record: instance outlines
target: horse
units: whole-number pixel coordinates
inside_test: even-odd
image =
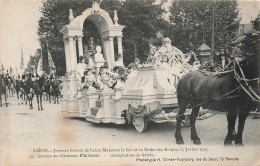
[[[6,80],[4,76],[5,75],[0,75],[0,83],[1,81],[0,88],[0,105],[2,108],[2,95],[4,95],[6,106],[7,107],[8,107],[7,98],[6,100],[7,96],[7,92],[6,89],[7,91],[6,85],[7,87],[6,82]]]
[[[57,79],[53,79],[53,81],[51,81],[50,90],[52,97],[53,95],[54,104],[56,104],[56,102],[59,103],[58,98],[58,97],[60,93],[60,84],[58,80]],[[51,99],[50,100],[51,102]]]
[[[19,93],[21,89],[22,85],[21,86],[21,81],[19,79],[18,77],[16,81],[15,79],[15,89],[17,97],[18,100],[20,97]]]
[[[33,82],[31,76],[29,76],[29,78],[24,82],[24,86],[25,100],[26,100],[25,104],[27,105],[27,100],[29,104],[29,108],[32,109],[33,109],[32,101],[35,93],[34,94]]]
[[[15,80],[15,82],[14,86],[16,93],[18,101],[19,100],[21,100],[21,104],[23,104],[23,100],[25,100],[25,96],[24,87],[24,85],[25,87],[24,82],[21,81],[19,77],[17,78],[19,79]],[[20,102],[18,102],[18,105],[20,105]]]
[[[43,110],[42,103],[43,88],[45,80],[45,78],[46,77],[42,76],[40,77],[38,77],[40,78],[35,80],[35,82],[34,80],[32,84],[34,93],[36,96],[38,107],[39,112],[41,110]]]
[[[50,95],[51,97],[50,90],[50,79],[46,78],[44,82],[43,89],[43,93],[45,97],[45,100],[48,101],[48,99],[51,103],[51,99]]]
[[[6,79],[8,80],[6,80],[7,82],[8,96],[9,97],[12,95],[13,98],[14,91],[15,87],[14,89],[14,79],[12,77],[8,76]]]
[[[252,55],[238,62],[234,62],[234,69],[218,74],[214,74],[207,72],[208,74],[195,71],[188,73],[182,77],[177,87],[178,110],[176,118],[177,122],[175,134],[176,142],[178,144],[184,144],[183,138],[181,134],[181,122],[184,116],[185,111],[188,106],[192,106],[192,112],[190,117],[191,133],[191,138],[194,144],[201,144],[200,138],[198,137],[195,126],[196,118],[198,115],[200,107],[218,111],[227,112],[228,132],[224,140],[224,145],[233,145],[231,141],[235,141],[235,145],[243,145],[242,135],[243,133],[245,122],[250,110],[257,106],[256,102],[260,102],[260,98],[256,91],[258,89],[257,84],[257,80],[259,79],[260,71],[260,55]],[[237,133],[234,137],[233,131],[234,132],[237,115],[239,116]]]

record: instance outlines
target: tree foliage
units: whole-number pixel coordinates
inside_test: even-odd
[[[122,3],[116,0],[104,0],[101,4],[101,8],[105,10],[109,13],[112,19],[114,10],[118,11],[119,24],[125,25],[123,32],[123,48],[124,60],[126,65],[130,63],[136,57],[140,58],[141,60],[145,59],[149,50],[148,43],[156,38],[155,32],[160,29],[166,25],[166,23],[161,17],[163,11],[160,5],[154,5],[155,0],[127,0]],[[41,42],[44,46],[48,42],[48,48],[53,58],[57,70],[57,74],[61,75],[65,74],[65,53],[64,48],[63,37],[59,30],[65,25],[69,24],[69,9],[73,10],[74,17],[79,16],[83,11],[92,6],[92,0],[45,0],[41,9],[43,15],[39,21],[38,36],[39,34]],[[94,32],[83,30],[84,36],[90,36],[90,32],[93,35]],[[86,26],[94,27],[89,23],[84,23],[84,30]],[[86,40],[86,37],[82,39]]]
[[[173,2],[170,11],[171,13],[170,20],[173,25],[169,36],[177,47],[184,51],[193,50],[197,49],[204,41],[209,47],[211,44],[211,37],[213,17],[212,18],[213,4],[214,6],[214,30],[215,48],[218,49],[222,47],[229,48],[232,46],[232,42],[236,39],[237,35],[237,30],[239,26],[240,19],[238,19],[238,6],[237,1],[233,0],[220,1],[210,0],[212,1],[206,0],[177,0]]]
[[[31,67],[34,66],[36,67],[34,68],[37,68],[38,62],[40,58],[41,54],[41,50],[39,49],[38,48],[35,54],[36,55],[30,55],[30,57],[28,58],[30,58],[24,71],[24,74],[28,73],[26,72],[31,72],[32,71]]]
[[[138,57],[142,61],[146,60],[149,50],[149,42],[154,42],[156,39],[156,32],[160,30],[164,27],[168,26],[166,21],[162,19],[162,15],[164,11],[161,7],[161,5],[154,5],[154,0],[126,0],[121,8],[120,13],[119,19],[121,22],[121,24],[126,26],[123,31],[124,38],[123,39],[123,47],[126,51],[124,53],[127,61],[130,61]]]
[[[245,34],[244,38],[241,42],[240,45],[239,49],[240,48],[242,54],[247,56],[252,54],[259,55],[260,57],[260,47],[259,49],[260,43],[260,18],[258,15],[258,18],[257,18],[253,21],[254,29],[252,29],[249,33]]]

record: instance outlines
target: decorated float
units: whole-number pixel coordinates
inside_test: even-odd
[[[87,9],[79,16],[74,19],[72,11],[70,9],[70,24],[65,26],[60,30],[63,34],[66,60],[66,75],[63,79],[63,91],[65,92],[61,101],[62,105],[62,111],[71,116],[84,118],[88,121],[98,123],[133,124],[138,132],[142,132],[146,130],[148,121],[153,121],[158,123],[175,121],[177,113],[176,110],[177,106],[176,87],[178,81],[182,75],[190,69],[186,64],[182,52],[171,45],[169,38],[164,38],[162,47],[156,48],[151,45],[151,53],[146,63],[142,65],[138,64],[133,64],[126,74],[125,70],[123,76],[118,71],[114,72],[110,72],[111,69],[115,69],[120,62],[115,61],[114,38],[117,38],[117,51],[121,56],[121,61],[123,60],[122,39],[122,31],[124,26],[118,24],[117,12],[114,10],[114,19],[112,20],[107,12],[100,8],[98,3],[94,2],[91,8]],[[102,53],[97,49],[97,55],[93,56],[93,68],[86,71],[85,80],[82,84],[81,80],[77,78],[77,56],[84,56],[82,40],[83,34],[83,24],[85,20],[91,20],[100,30]],[[186,111],[184,125],[189,125],[189,118],[190,112]],[[112,89],[110,83],[111,79],[116,79],[116,84]],[[92,86],[94,82],[98,82],[103,86]],[[125,68],[121,66],[116,69],[120,69]],[[105,64],[108,68],[102,68]],[[94,74],[90,71],[94,69]]]

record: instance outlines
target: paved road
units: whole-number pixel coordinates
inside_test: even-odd
[[[26,105],[18,105],[18,100],[14,97],[7,100],[10,102],[9,106],[0,108],[0,166],[2,160],[13,157],[17,154],[26,152],[27,157],[31,153],[33,148],[42,148],[65,147],[69,148],[73,147],[77,148],[84,147],[89,147],[98,145],[105,147],[131,146],[133,147],[138,146],[147,147],[159,145],[165,147],[176,147],[174,135],[175,129],[175,123],[151,124],[148,126],[148,130],[144,133],[138,133],[133,126],[129,126],[110,124],[95,124],[87,121],[83,118],[76,118],[66,117],[61,111],[61,106],[57,104],[45,102],[43,104],[44,110],[38,112],[36,99],[33,104],[35,109],[31,109]],[[197,131],[202,142],[202,146],[215,145],[223,148],[223,143],[227,130],[227,126],[225,114],[219,114],[204,120],[197,121]],[[249,117],[246,122],[244,134],[244,144],[247,146],[260,146],[260,132],[259,128],[260,124],[260,120]],[[182,129],[183,137],[185,141],[185,145],[193,145],[190,139],[190,128],[184,127]]]

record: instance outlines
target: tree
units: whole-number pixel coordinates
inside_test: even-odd
[[[245,34],[245,36],[241,42],[240,47],[240,49],[242,53],[242,55],[246,55],[245,56],[254,54],[256,55],[260,55],[260,47],[259,49],[260,43],[260,13],[258,16],[253,22],[254,27],[249,33]]]
[[[133,61],[134,57],[138,57],[142,60],[145,59],[149,50],[148,43],[156,37],[155,32],[162,28],[166,22],[161,19],[162,12],[161,5],[154,5],[155,0],[127,0],[122,3],[116,0],[104,0],[101,4],[101,8],[105,10],[113,17],[114,10],[118,10],[119,24],[126,26],[123,32],[123,50],[125,65]],[[59,31],[64,25],[69,24],[69,9],[73,10],[74,17],[76,17],[82,13],[85,9],[90,8],[92,4],[92,0],[45,0],[43,4],[41,11],[43,15],[39,21],[38,35],[40,36],[40,40],[42,45],[46,45],[47,42],[49,46],[48,48],[53,58],[54,63],[57,64],[57,75],[64,75],[66,70],[65,69],[65,56],[63,38],[62,34]],[[84,36],[88,36],[90,31],[83,31]],[[91,26],[91,23],[87,23],[83,26]]]
[[[24,73],[31,72],[32,71],[31,68],[33,65],[36,69],[37,68],[38,62],[41,55],[41,50],[39,49],[38,48],[35,54],[36,55],[30,55],[30,58],[25,69],[24,68]]]
[[[149,42],[153,42],[156,37],[156,32],[162,29],[167,22],[161,17],[164,11],[161,6],[161,4],[157,5],[154,4],[154,0],[126,0],[123,5],[119,10],[120,13],[124,13],[119,15],[119,19],[121,22],[121,24],[126,26],[123,31],[123,46],[125,50],[124,55],[125,59],[129,62],[138,57],[143,62],[147,57],[149,50],[148,46]]]
[[[211,41],[212,19],[213,4],[214,6],[214,29],[215,33],[214,37],[215,41],[215,48],[218,49],[222,47],[230,48],[232,46],[232,42],[237,38],[237,30],[239,26],[240,19],[238,19],[238,6],[237,1],[233,0],[227,1],[217,1],[213,0],[209,1],[201,0],[196,1],[192,0],[188,0],[182,1],[183,0],[173,1],[170,11],[171,13],[170,20],[173,25],[172,30],[168,33],[170,33],[170,37],[173,41],[175,45],[184,51],[193,50],[197,49],[203,42],[203,39],[206,44],[210,45]]]

